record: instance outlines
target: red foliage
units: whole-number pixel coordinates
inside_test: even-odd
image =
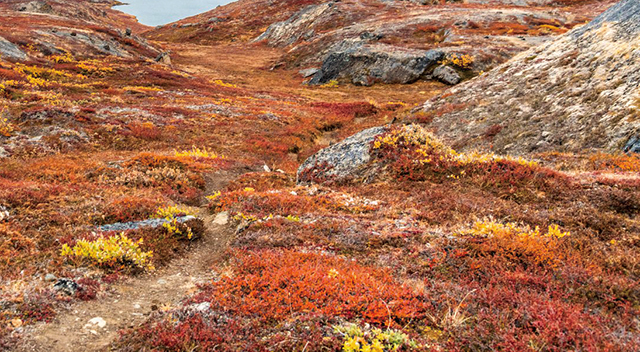
[[[193,302],[209,302],[218,309],[238,315],[253,316],[259,314],[260,318],[268,321],[285,319],[296,313],[304,312],[329,316],[340,316],[350,319],[359,319],[381,326],[390,323],[396,326],[403,326],[411,321],[425,316],[432,306],[424,295],[413,291],[394,280],[393,276],[386,270],[365,267],[350,261],[325,255],[287,251],[267,251],[257,252],[239,252],[234,255],[232,276],[224,276],[204,287],[202,292],[194,297]]]
[[[317,102],[310,105],[327,115],[334,115],[342,117],[350,117],[355,118],[371,116],[377,113],[377,108],[370,103],[366,102],[335,103],[323,102]]]
[[[76,298],[85,301],[92,300],[96,298],[97,294],[100,289],[100,284],[98,281],[88,278],[82,278],[76,281],[79,286],[76,292]]]
[[[107,205],[106,213],[104,214],[102,219],[99,220],[100,223],[105,224],[117,222],[126,222],[138,220],[143,220],[150,217],[162,203],[159,199],[150,199],[131,196],[125,196],[114,200]]]
[[[132,123],[127,126],[130,131],[130,135],[134,137],[142,139],[148,141],[158,140],[162,137],[162,133],[161,129],[154,125],[150,123]]]

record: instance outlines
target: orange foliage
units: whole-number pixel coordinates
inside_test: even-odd
[[[423,293],[417,292],[395,281],[388,271],[366,267],[350,261],[325,255],[290,251],[265,251],[261,252],[240,252],[235,254],[230,272],[208,286],[192,300],[196,302],[208,301],[225,311],[230,311],[235,314],[252,316],[258,314],[265,320],[283,320],[297,313],[318,314],[329,316],[340,316],[350,319],[359,319],[381,326],[387,325],[402,326],[413,319],[424,317],[431,306]]]

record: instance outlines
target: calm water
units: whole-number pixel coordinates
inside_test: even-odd
[[[204,12],[211,10],[220,5],[224,5],[233,1],[231,0],[120,0],[128,5],[118,6],[116,9],[136,16],[141,23],[152,26],[162,25]]]

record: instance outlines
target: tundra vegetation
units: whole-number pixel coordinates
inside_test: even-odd
[[[305,5],[317,5],[315,1],[285,1],[277,14],[259,1],[242,1],[265,6],[240,13],[236,3],[215,11],[229,13],[205,24],[215,29],[206,37],[197,36],[204,24],[148,29],[102,3],[51,1],[56,16],[24,14],[10,2],[0,5],[0,15],[31,30],[60,27],[46,37],[56,41],[50,45],[0,22],[0,30],[28,59],[0,59],[0,349],[14,349],[41,324],[52,320],[80,301],[103,301],[114,283],[125,283],[166,267],[177,258],[189,255],[211,232],[207,227],[221,214],[227,215],[231,241],[207,273],[209,279],[173,305],[152,311],[140,325],[125,326],[107,348],[116,351],[333,351],[356,352],[421,351],[640,351],[640,156],[591,150],[583,153],[549,152],[519,156],[498,155],[488,150],[458,150],[424,124],[467,106],[449,103],[427,112],[414,109],[430,97],[447,94],[442,83],[421,81],[408,85],[354,86],[337,80],[320,86],[306,86],[294,67],[339,29],[319,26],[317,36],[295,50],[250,42],[275,21],[284,21]],[[310,155],[359,131],[398,120],[369,144],[371,156],[362,173],[343,181],[318,177],[308,184],[297,183],[296,170]],[[593,15],[605,2],[563,0],[532,7],[535,12],[546,5],[568,15],[566,21],[543,21],[535,14],[521,22],[469,22],[463,31],[480,36],[557,35]],[[501,60],[460,49],[440,61],[472,77]],[[439,11],[487,11],[507,5],[472,1],[468,3],[404,4],[413,18],[426,7]],[[415,24],[411,32],[385,36],[390,41],[413,37],[434,44],[445,40],[439,28]],[[110,48],[78,49],[84,34],[112,39]],[[74,281],[76,289],[71,293],[56,288],[47,275]],[[400,7],[367,0],[367,14],[384,8],[388,17]],[[147,30],[148,41],[116,31],[113,26]],[[110,226],[142,222],[161,224],[114,230]],[[154,60],[165,49],[172,51],[172,65]],[[490,140],[502,131],[496,124],[481,137]],[[64,13],[81,9],[87,20]],[[268,14],[247,21],[252,12]],[[514,12],[529,7],[508,5]],[[346,0],[335,6],[356,6]],[[284,68],[273,67],[285,58]]]

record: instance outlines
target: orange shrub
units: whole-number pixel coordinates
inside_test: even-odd
[[[361,319],[367,322],[379,325],[403,326],[413,319],[424,317],[431,306],[425,295],[415,291],[397,282],[389,271],[363,266],[351,261],[321,254],[266,250],[258,252],[236,252],[230,269],[230,273],[213,282],[194,298],[195,302],[210,302],[219,309],[239,315],[258,316],[268,321],[285,319],[296,313],[310,313],[328,316],[341,316],[347,319]]]
[[[511,223],[503,224],[491,221],[478,222],[469,230],[462,235],[471,237],[467,239],[471,254],[480,257],[496,257],[511,263],[527,266],[536,265],[555,267],[559,264],[564,255],[560,250],[562,239],[570,234],[560,231],[557,225],[550,226],[546,234],[540,232],[539,228],[532,228]]]

